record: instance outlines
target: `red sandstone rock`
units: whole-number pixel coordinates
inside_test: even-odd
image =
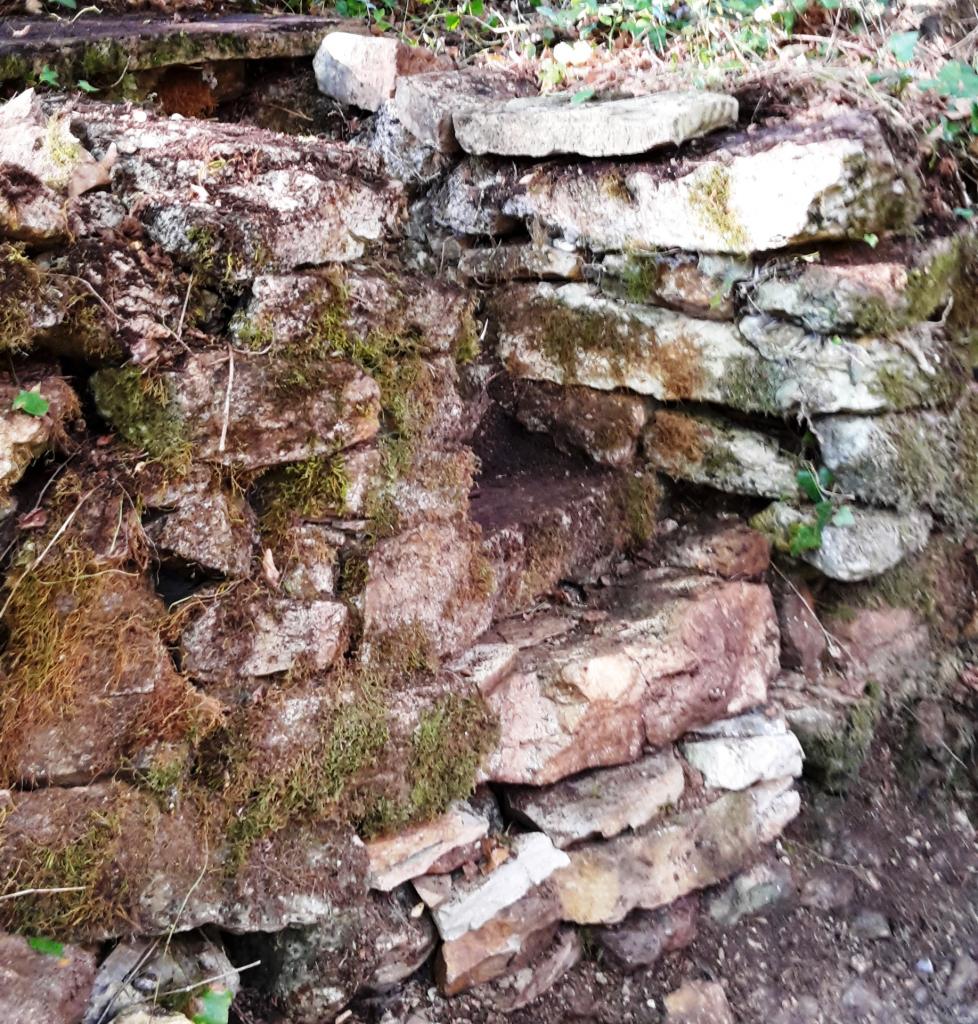
[[[50,955],[34,950],[23,936],[0,933],[0,1017],[7,1022],[23,1021],[35,1024],[76,1024],[81,1018],[90,995],[95,976],[95,954],[72,945],[65,945],[59,955]]]
[[[649,967],[655,963],[665,954],[685,947],[695,939],[699,903],[695,897],[684,897],[665,907],[652,911],[635,910],[618,925],[592,927],[590,936],[613,962],[627,972]]]

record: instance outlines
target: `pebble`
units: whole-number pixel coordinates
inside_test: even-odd
[[[954,1000],[960,1000],[978,985],[978,963],[970,956],[962,953],[956,960],[950,977],[947,984],[947,995]]]
[[[858,938],[868,940],[890,939],[892,933],[887,918],[881,912],[865,909],[858,912],[851,924],[850,929],[853,935]]]
[[[934,974],[934,966],[932,962],[929,958],[921,958],[915,963],[915,968],[918,973],[925,976],[929,976]]]

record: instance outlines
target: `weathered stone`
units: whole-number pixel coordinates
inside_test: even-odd
[[[499,72],[471,69],[456,71],[435,72],[398,78],[393,99],[393,113],[419,140],[444,152],[455,152],[458,148],[452,117],[471,108],[478,108],[485,101],[529,95],[535,91],[531,83]]]
[[[612,466],[625,466],[633,460],[641,433],[648,415],[645,401],[637,396],[605,393],[582,387],[561,387],[543,382],[516,382],[514,415],[529,431],[550,433],[560,449],[581,449],[597,463]]]
[[[113,1024],[191,1024],[190,1019],[183,1014],[174,1011],[151,1009],[144,1007],[131,1007],[118,1016],[113,1018]]]
[[[972,388],[949,410],[912,412],[871,417],[836,416],[817,419],[814,425],[825,465],[834,472],[839,488],[869,503],[891,506],[907,512],[923,505],[958,529],[971,527],[975,520],[975,505],[978,494],[978,430],[975,425],[978,414],[978,393]]]
[[[785,580],[776,590],[776,601],[781,632],[781,660],[783,668],[801,671],[808,680],[815,681],[822,675],[822,663],[829,651],[829,640],[815,610],[815,598],[805,581],[798,575]]]
[[[427,873],[431,867],[456,851],[463,850],[487,834],[490,824],[483,816],[476,814],[464,803],[459,803],[434,820],[411,828],[386,838],[377,839],[367,843],[367,853],[370,864],[368,883],[372,888],[387,891],[395,888],[403,882]]]
[[[382,992],[387,991],[412,975],[428,960],[437,943],[437,934],[429,915],[416,913],[416,896],[408,885],[389,896],[373,898],[377,915],[371,923],[370,935],[374,944],[373,953],[378,961],[366,985],[372,990]]]
[[[216,831],[204,812],[187,799],[173,812],[163,812],[152,795],[115,781],[84,787],[50,787],[21,795],[0,826],[0,873],[9,892],[22,888],[44,870],[38,851],[57,862],[81,849],[92,859],[85,866],[97,889],[94,902],[92,892],[33,897],[33,902],[0,903],[0,921],[18,920],[16,915],[48,915],[43,919],[61,921],[77,936],[99,940],[125,934],[160,935],[213,923],[233,934],[276,931],[360,917],[365,897],[366,855],[352,831],[327,823],[298,823],[286,831],[267,836],[250,848],[233,874],[226,871],[226,835]]]
[[[270,370],[260,357],[235,355],[233,381],[227,402],[229,363],[227,352],[192,354],[180,370],[162,374],[171,392],[175,414],[183,425],[197,457],[250,470],[310,458],[370,439],[378,432],[379,388],[373,379],[349,363],[338,361],[326,365],[314,391],[298,403],[285,402],[276,392]]]
[[[215,595],[205,602],[202,613],[184,630],[181,639],[183,668],[196,679],[210,683],[235,682],[241,679],[265,677],[301,666],[313,670],[324,670],[332,664],[342,651],[346,640],[349,611],[344,603],[330,600],[302,601],[261,592],[245,595],[232,591],[224,595]],[[249,623],[246,630],[241,629],[241,623]]]
[[[709,254],[676,253],[622,254],[610,253],[602,260],[595,278],[604,291],[634,302],[664,306],[696,317],[714,320],[732,320],[734,315],[733,287],[740,281],[750,278],[752,271],[751,261]]]
[[[0,495],[6,495],[12,485],[19,480],[28,466],[34,459],[52,446],[63,433],[65,421],[77,416],[80,410],[78,399],[73,390],[62,377],[40,371],[26,372],[22,368],[17,375],[17,380],[5,375],[0,381]],[[37,416],[14,408],[14,403],[21,391],[35,391],[50,404],[44,416]]]
[[[147,992],[194,989],[206,981],[217,991],[225,991],[236,997],[240,987],[239,976],[218,940],[204,936],[176,935],[162,946],[153,940],[137,938],[120,942],[99,966],[82,1024],[99,1024],[106,1020],[113,1020],[131,1008],[145,1007]]]
[[[577,841],[599,835],[609,839],[626,829],[637,829],[659,816],[678,802],[685,787],[684,772],[672,749],[647,756],[633,763],[577,776],[543,788],[523,788],[506,790],[506,800],[510,811],[546,833],[558,848],[565,848]]]
[[[442,939],[449,942],[480,928],[568,863],[567,855],[556,849],[548,838],[541,833],[527,833],[512,837],[509,847],[509,856],[489,874],[469,880],[462,878],[455,881],[447,898],[432,908],[434,920]],[[423,888],[418,893],[424,898]]]
[[[339,550],[345,539],[342,534],[328,526],[314,523],[300,523],[290,533],[286,560],[277,568],[281,573],[280,585],[282,592],[290,597],[303,601],[314,601],[333,596],[336,590]]]
[[[762,311],[794,319],[810,330],[826,334],[838,333],[888,334],[928,318],[948,301],[959,265],[959,240],[944,237],[920,248],[907,248],[906,244],[883,242],[870,257],[844,253],[848,258],[836,261],[832,253],[822,254],[818,261],[776,260],[761,269],[760,281],[749,290],[752,304]]]
[[[357,259],[395,227],[403,211],[402,187],[381,177],[379,163],[363,150],[316,140],[284,136],[247,126],[192,119],[170,120],[154,117],[141,109],[79,103],[76,114],[87,147],[101,159],[114,144],[119,155],[113,170],[113,190],[141,219],[151,236],[165,251],[193,267],[199,275],[231,283],[246,282],[263,273],[288,271],[297,267]]]
[[[390,338],[410,340],[413,349],[428,355],[452,353],[476,331],[472,317],[474,297],[449,284],[398,272],[396,279],[382,273],[332,267],[327,270],[290,274],[262,274],[255,279],[247,308],[231,323],[232,330],[239,342],[259,349],[271,346],[293,347],[317,344],[336,345],[345,337],[351,345],[358,338],[370,343],[372,334],[384,341]]]
[[[715,724],[697,731],[700,735],[682,742],[681,750],[688,763],[701,774],[707,787],[742,791],[758,782],[801,776],[803,753],[800,743],[781,718],[773,719],[757,712]]]
[[[24,936],[0,933],[0,1011],[6,1021],[30,1021],[39,1024],[76,1024],[81,1018],[95,979],[95,956],[93,952],[73,945],[64,945],[57,956],[34,950]]]
[[[477,158],[461,161],[432,194],[425,206],[425,212],[434,224],[460,235],[505,235],[516,229],[520,218],[503,213],[502,209],[510,190],[511,181],[495,162]]]
[[[320,91],[344,104],[376,112],[382,103],[394,95],[395,85],[400,77],[430,71],[448,62],[423,47],[409,47],[392,36],[377,36],[339,31],[333,31],[326,34],[314,58],[313,66]]]
[[[718,575],[730,579],[759,576],[766,572],[770,564],[771,545],[769,538],[738,520],[721,518],[702,525],[694,522],[683,527],[676,533],[668,534],[660,541],[656,551],[662,564]]]
[[[490,623],[495,585],[491,567],[482,554],[478,535],[465,525],[457,523],[434,523],[419,525],[397,536],[378,543],[367,559],[367,579],[362,598],[364,636],[377,637],[406,627],[420,630],[437,653],[452,653],[471,643]]]
[[[741,868],[765,844],[775,838],[799,810],[799,795],[790,788],[790,779],[774,783],[764,783],[743,792],[728,794],[704,807],[682,813],[666,823],[600,843],[585,844],[569,851],[572,864],[554,876],[565,919],[579,924],[616,923],[634,908],[655,909],[695,890],[714,884]]]
[[[661,409],[651,414],[643,436],[643,451],[651,466],[669,476],[729,492],[776,498],[797,494],[796,476],[799,462],[780,448],[776,440],[758,431],[745,428],[711,415],[693,415]]]
[[[775,861],[761,863],[736,876],[728,886],[710,900],[709,913],[714,920],[726,927],[733,927],[743,918],[763,911],[792,896],[795,890],[794,880],[790,868],[782,863]]]
[[[479,282],[497,282],[515,280],[560,280],[577,281],[583,277],[583,260],[580,253],[557,248],[550,245],[511,243],[488,248],[472,248],[464,251],[459,262],[459,271],[463,276]]]
[[[654,746],[669,742],[688,730],[764,702],[767,684],[777,672],[777,631],[774,611],[768,588],[750,583],[713,581],[708,578],[651,574],[649,579],[630,579],[628,586],[610,592],[607,617],[590,628],[583,627],[553,643],[522,651],[512,672],[484,686],[485,699],[500,721],[500,742],[483,767],[488,778],[496,781],[542,785],[591,767],[608,766],[636,760],[646,742]]]
[[[623,167],[604,163],[565,166],[556,164],[535,168],[512,185],[511,197],[503,203],[502,213],[538,219],[572,239],[598,251],[667,248],[712,252],[745,253],[770,250],[817,239],[861,238],[864,233],[900,229],[912,223],[919,207],[912,179],[892,153],[876,120],[870,114],[833,110],[802,120],[744,135],[718,139],[714,151],[667,165],[635,163]]]
[[[898,513],[860,508],[853,508],[851,525],[827,525],[822,529],[820,547],[801,552],[800,557],[830,578],[846,582],[864,580],[881,574],[924,547],[930,534],[932,519],[928,514],[921,512]],[[776,546],[788,551],[793,530],[814,521],[814,514],[778,501],[753,519],[752,525],[770,534]]]
[[[115,157],[106,154],[105,164],[98,162],[71,131],[68,111],[47,115],[33,89],[29,89],[0,105],[0,235],[32,242],[52,241],[67,233],[67,199],[109,182],[109,165]]]
[[[696,981],[686,981],[679,989],[666,996],[664,1001],[667,1015],[667,1024],[735,1024],[723,988],[718,982]]]
[[[829,621],[829,629],[841,648],[851,689],[854,694],[861,693],[866,684],[873,683],[890,693],[903,692],[915,681],[924,681],[933,677],[935,650],[927,624],[918,612],[907,607],[856,608],[852,614]]]
[[[638,910],[631,913],[619,924],[589,928],[590,937],[615,965],[628,972],[650,967],[665,954],[688,946],[696,937],[699,903],[696,897],[683,897],[665,907],[652,911]]]
[[[452,995],[472,986],[490,981],[510,971],[521,969],[553,939],[560,917],[560,907],[551,884],[544,882],[501,910],[485,924],[441,945],[436,962],[436,975],[440,989],[445,995]]]
[[[559,929],[556,937],[549,947],[535,957],[525,966],[501,978],[492,985],[490,998],[494,1006],[503,1013],[513,1012],[526,1006],[542,996],[569,970],[582,958],[583,945],[577,929],[564,926]]]
[[[793,410],[870,412],[939,403],[963,383],[961,370],[933,325],[921,325],[914,336],[899,344],[875,338],[841,340],[839,344],[807,336],[803,328],[788,324],[772,324],[757,316],[744,318],[739,325],[694,319],[672,311],[612,301],[577,283],[558,287],[544,284],[514,286],[496,297],[492,305],[499,322],[499,353],[511,375],[607,390],[623,387],[664,400],[710,401],[745,411],[779,414]],[[912,353],[927,350],[923,365]]]
[[[147,508],[164,511],[146,524],[146,532],[157,552],[167,557],[233,577],[242,577],[249,574],[253,548],[257,538],[254,513],[244,497],[223,487],[219,477],[203,467],[195,467],[185,478],[165,481],[146,496]]]
[[[353,141],[376,154],[387,174],[396,180],[412,185],[430,185],[439,178],[451,163],[451,156],[417,139],[396,117],[389,102],[384,102],[363,130]]]
[[[568,154],[596,157],[636,155],[669,145],[678,146],[683,142],[736,123],[739,104],[733,97],[707,92],[660,92],[628,98],[575,103],[569,93],[520,99],[484,102],[454,114],[453,121],[457,142],[468,154],[534,157]]]

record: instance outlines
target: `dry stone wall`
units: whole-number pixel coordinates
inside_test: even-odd
[[[218,121],[163,117],[148,107],[21,93],[0,107],[0,345],[10,364],[0,384],[0,493],[6,550],[0,695],[0,924],[9,931],[103,945],[70,961],[92,993],[85,1021],[138,1020],[142,973],[184,986],[217,973],[233,997],[239,985],[220,946],[261,965],[241,980],[253,1011],[298,1024],[331,1020],[359,995],[385,991],[430,965],[445,996],[477,986],[503,1011],[530,1003],[581,956],[580,926],[628,970],[691,941],[699,892],[747,868],[799,813],[802,763],[836,783],[860,763],[882,701],[928,692],[971,635],[978,452],[971,364],[974,237],[924,216],[918,173],[873,115],[835,106],[746,125],[734,96],[680,91],[573,104],[499,70],[463,69],[385,39],[331,33],[314,61],[319,88],[341,103],[375,112],[350,141],[299,137]],[[84,1001],[71,996],[57,1020],[79,1021]]]

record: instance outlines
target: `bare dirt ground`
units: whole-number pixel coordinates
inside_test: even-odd
[[[776,857],[792,871],[795,893],[728,928],[713,922],[707,909],[712,893],[705,894],[698,936],[690,947],[666,957],[649,970],[626,976],[591,952],[548,993],[528,1007],[504,1017],[476,993],[442,1001],[429,978],[418,978],[387,1004],[382,1000],[358,1006],[348,1024],[360,1022],[455,1024],[556,1024],[567,1021],[607,1024],[656,1024],[664,1019],[663,998],[689,978],[722,982],[737,1024],[978,1024],[978,859],[973,828],[963,810],[939,790],[919,790],[900,767],[901,740],[879,741],[858,782],[843,797],[803,789],[803,813],[776,848]]]

